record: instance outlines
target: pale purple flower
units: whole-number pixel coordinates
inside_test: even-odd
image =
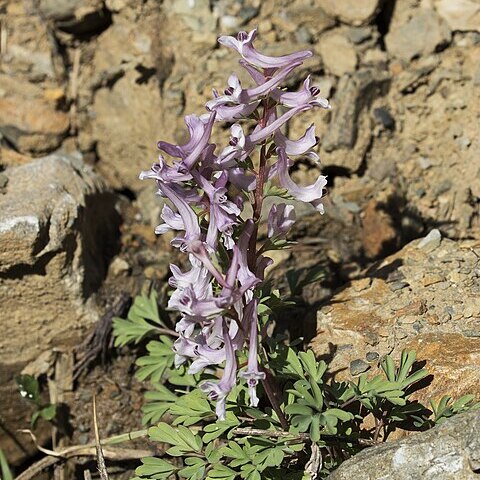
[[[298,185],[292,181],[288,172],[288,158],[283,148],[277,148],[278,158],[278,173],[281,186],[286,189],[291,196],[300,201],[307,203],[311,203],[320,213],[324,213],[324,208],[321,199],[328,181],[325,176],[320,175],[314,184],[303,187]]]
[[[182,238],[177,238],[172,241],[172,245],[182,247],[188,246],[189,243],[199,239],[201,235],[200,227],[198,223],[198,220],[196,215],[185,199],[185,195],[182,195],[182,192],[163,182],[157,181],[157,184],[161,193],[169,199],[176,208],[183,222],[185,229],[185,236]]]
[[[248,104],[275,91],[282,81],[297,67],[301,64],[301,62],[297,62],[291,64],[280,70],[270,78],[261,84],[249,89],[243,89],[237,76],[233,73],[228,80],[228,87],[225,91],[225,95],[217,97],[207,103],[206,106],[208,110],[213,110],[218,106],[230,103],[237,104]]]
[[[163,234],[169,231],[174,230],[185,230],[185,226],[181,217],[178,213],[173,212],[173,211],[166,203],[162,210],[161,217],[165,223],[158,225],[155,229],[155,234]]]
[[[278,130],[275,134],[275,138],[274,136],[276,146],[280,148],[284,148],[287,155],[301,155],[307,152],[317,144],[317,139],[315,135],[315,126],[313,123],[306,131],[304,135],[297,140],[290,140]]]
[[[223,45],[235,49],[242,57],[242,58],[250,64],[260,68],[273,69],[285,67],[297,62],[302,61],[312,56],[312,52],[308,51],[302,51],[287,55],[278,57],[267,56],[258,52],[253,46],[253,40],[255,39],[257,32],[257,28],[248,33],[243,31],[238,33],[237,37],[227,36],[222,36],[218,38],[218,42]]]
[[[277,89],[270,94],[279,103],[288,107],[295,107],[300,105],[309,104],[330,110],[331,107],[328,100],[322,97],[316,98],[320,91],[319,87],[311,86],[311,79],[309,75],[304,82],[302,89],[297,92],[286,92]]]
[[[202,119],[195,116],[190,116],[185,118],[191,136],[189,142],[183,146],[173,145],[166,142],[158,142],[158,148],[164,151],[170,155],[182,159],[182,161],[179,165],[179,170],[187,173],[194,165],[199,160],[200,156],[207,146],[212,132],[212,128],[216,117],[216,111],[210,113],[207,123],[203,123]]]
[[[247,370],[239,374],[246,379],[250,398],[250,406],[255,407],[257,406],[259,400],[256,393],[256,387],[259,380],[265,379],[265,373],[259,370],[258,361],[258,325],[257,316],[258,298],[253,298],[245,308],[244,315],[244,323],[248,322],[250,329],[250,333],[249,348]]]
[[[294,206],[283,203],[275,204],[271,207],[268,218],[268,238],[274,238],[278,239],[285,238],[288,232],[295,222],[296,218]]]
[[[226,398],[235,385],[236,384],[237,362],[231,339],[225,321],[223,322],[223,332],[225,353],[226,361],[223,376],[219,382],[207,381],[200,385],[200,389],[207,394],[210,399],[216,402],[216,413],[219,420],[224,420],[226,413]]]

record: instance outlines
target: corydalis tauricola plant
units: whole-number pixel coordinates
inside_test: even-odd
[[[235,73],[231,75],[223,95],[214,90],[214,98],[206,103],[207,113],[200,116],[194,114],[184,117],[191,138],[185,145],[174,145],[161,141],[157,144],[161,151],[176,159],[169,165],[161,154],[151,169],[140,174],[141,179],[155,179],[159,195],[168,199],[177,211],[165,204],[161,216],[165,223],[157,227],[156,232],[160,234],[172,230],[183,232],[170,243],[188,255],[192,268],[184,273],[175,265],[171,265],[170,285],[175,288],[168,303],[169,308],[181,312],[182,318],[175,326],[180,338],[175,342],[176,366],[192,359],[188,372],[196,373],[209,366],[225,363],[223,377],[218,381],[206,381],[200,387],[216,404],[216,413],[220,419],[225,418],[226,397],[235,385],[239,376],[247,380],[251,406],[257,406],[256,385],[267,376],[259,363],[258,355],[259,329],[257,313],[260,286],[263,282],[265,268],[273,261],[263,254],[285,237],[295,220],[294,206],[282,203],[272,206],[268,214],[268,243],[257,249],[257,236],[266,184],[275,179],[291,198],[312,204],[319,212],[324,212],[321,200],[327,181],[322,175],[310,186],[299,186],[290,178],[288,170],[293,156],[302,155],[318,160],[318,156],[311,150],[317,142],[312,124],[298,140],[289,140],[280,129],[295,115],[316,107],[330,108],[328,101],[318,96],[320,92],[307,78],[299,91],[289,92],[281,87],[283,81],[313,53],[307,50],[279,57],[271,57],[258,52],[253,45],[257,30],[249,32],[240,32],[237,37],[223,36],[218,39],[219,43],[237,51],[242,57],[239,62],[248,72],[255,85],[244,89]],[[222,149],[210,142],[213,126],[217,121],[232,124],[229,145]],[[248,349],[248,363],[239,373],[236,352]],[[246,220],[242,214],[246,200],[251,202],[252,216]],[[265,389],[275,407],[268,382],[265,382]],[[246,129],[254,121],[254,128]]]

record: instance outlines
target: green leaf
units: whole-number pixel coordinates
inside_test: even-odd
[[[163,385],[156,383],[154,386],[155,390],[146,392],[144,396],[146,403],[142,408],[144,414],[142,420],[142,425],[157,423],[169,409],[173,403],[177,402],[178,397]]]
[[[336,408],[330,408],[323,413],[326,415],[331,415],[335,417],[344,422],[351,420],[355,417],[354,416],[351,412],[349,412]]]
[[[196,389],[191,392],[180,397],[170,406],[169,413],[177,417],[172,424],[177,425],[182,424],[186,426],[190,426],[208,417],[214,417],[214,413],[212,409],[211,405],[200,390]]]
[[[396,380],[402,382],[405,380],[416,358],[416,354],[414,350],[410,351],[404,350],[402,352],[400,368]]]
[[[157,325],[165,327],[164,323],[161,319],[159,315],[156,292],[152,291],[151,296],[141,295],[136,297],[128,313],[127,319],[123,319],[116,317],[113,320],[113,331],[115,339],[115,346],[122,346],[131,343],[137,344],[148,335],[155,332]]]
[[[237,472],[227,466],[220,464],[216,464],[208,473],[207,480],[211,479],[234,480],[237,476]]]
[[[390,355],[388,355],[382,360],[381,365],[381,367],[387,376],[388,380],[391,381],[395,381],[396,377],[395,372],[395,365],[393,360]]]
[[[54,404],[50,404],[39,411],[40,416],[46,420],[49,421],[53,420],[55,418],[57,410],[57,406]]]
[[[317,414],[312,417],[311,418],[310,431],[309,431],[312,442],[317,442],[319,441],[321,437],[320,430],[320,414]]]
[[[214,423],[207,424],[203,429],[204,433],[205,432],[202,438],[205,443],[208,443],[217,438],[221,436],[226,432],[239,425],[241,423],[237,420],[233,421],[223,420],[225,421],[217,421]]]
[[[197,453],[201,451],[203,444],[202,440],[199,435],[195,435],[187,428],[183,426],[179,426],[175,428],[165,423],[159,423],[156,427],[151,427],[148,431],[149,438],[153,441],[166,443],[173,446],[167,450],[167,453],[172,456],[180,456],[192,452]]]
[[[4,480],[13,480],[13,475],[10,469],[8,462],[4,453],[1,448],[0,450],[0,466],[1,478]]]
[[[178,471],[178,475],[182,478],[187,478],[191,480],[199,480],[203,479],[205,471],[205,467],[206,463],[203,459],[196,457],[188,457],[183,461],[188,466]]]
[[[143,381],[150,377],[151,382],[160,382],[161,379],[167,368],[173,367],[174,361],[174,357],[175,355],[172,349],[173,343],[167,336],[161,335],[159,341],[152,341],[148,343],[147,348],[149,355],[138,358],[136,364],[140,367],[135,376],[141,381]]]
[[[154,457],[146,457],[141,460],[143,465],[138,467],[135,471],[135,474],[141,477],[149,477],[153,479],[167,479],[177,468],[171,463],[160,458]]]
[[[38,404],[40,401],[40,391],[39,384],[36,378],[30,375],[20,375],[15,378],[21,396]]]

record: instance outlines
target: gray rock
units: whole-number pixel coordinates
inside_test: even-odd
[[[359,118],[362,111],[369,108],[373,98],[384,93],[389,85],[389,76],[384,72],[373,69],[361,69],[350,77],[344,76],[340,80],[335,97],[332,101],[333,107],[333,114],[328,131],[323,140],[322,147],[327,153],[338,149],[349,150],[356,146],[360,124]],[[352,157],[346,156],[342,166],[355,170],[359,167],[362,157],[357,150]],[[368,135],[361,144],[368,143],[370,138],[370,129],[366,128],[361,130],[363,135]],[[329,157],[325,155],[325,161],[332,162]]]
[[[388,33],[385,39],[388,52],[392,55],[408,63],[411,59],[432,53],[441,47],[447,45],[451,40],[451,32],[447,24],[432,10],[425,9],[413,16],[412,19],[398,28]]]
[[[442,237],[441,232],[437,229],[432,229],[428,234],[428,235],[423,238],[418,244],[418,248],[426,250],[432,250],[438,247],[440,244]]]
[[[480,463],[480,411],[476,410],[451,418],[441,425],[426,432],[416,434],[401,440],[366,449],[345,462],[334,472],[329,476],[328,480],[408,480],[474,480],[478,478]]]
[[[370,365],[364,361],[360,359],[354,359],[350,364],[350,373],[354,376],[360,375],[360,374],[365,372],[370,369]]]

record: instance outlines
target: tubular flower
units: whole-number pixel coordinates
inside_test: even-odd
[[[187,363],[190,374],[199,373],[210,367],[216,369],[223,365],[223,375],[219,381],[204,381],[200,387],[216,405],[217,417],[225,418],[227,397],[241,376],[246,380],[251,407],[259,403],[258,383],[266,378],[265,368],[259,364],[258,350],[264,339],[264,320],[258,314],[266,268],[273,262],[265,253],[274,248],[287,248],[286,237],[295,220],[294,206],[276,202],[270,207],[267,220],[262,217],[264,196],[270,191],[267,182],[278,182],[295,200],[309,203],[323,213],[322,199],[327,179],[321,175],[312,185],[303,187],[294,183],[287,172],[297,155],[307,156],[316,160],[319,156],[313,151],[317,143],[314,124],[310,126],[300,138],[291,140],[281,131],[290,119],[312,108],[331,108],[327,100],[319,97],[319,88],[312,86],[309,76],[297,92],[286,91],[282,85],[289,75],[313,54],[307,50],[277,57],[264,55],[253,47],[256,30],[241,32],[235,37],[223,36],[218,39],[219,43],[237,51],[241,55],[240,63],[250,75],[253,84],[243,86],[236,74],[229,75],[226,89],[220,93],[213,89],[213,98],[206,103],[206,113],[187,115],[185,121],[189,140],[181,145],[160,141],[157,146],[162,153],[150,169],[140,173],[140,178],[155,180],[159,195],[168,200],[161,212],[162,223],[154,229],[159,235],[171,230],[178,232],[170,244],[187,255],[190,265],[185,271],[172,263],[169,284],[172,290],[167,307],[181,314],[174,328],[180,337],[174,342],[175,366]],[[230,123],[230,138],[227,145],[216,145],[212,140],[213,127],[223,122]],[[268,237],[262,245],[257,245],[259,224],[266,220]],[[236,351],[247,353],[248,363],[239,374]],[[244,121],[255,122],[253,127]]]

